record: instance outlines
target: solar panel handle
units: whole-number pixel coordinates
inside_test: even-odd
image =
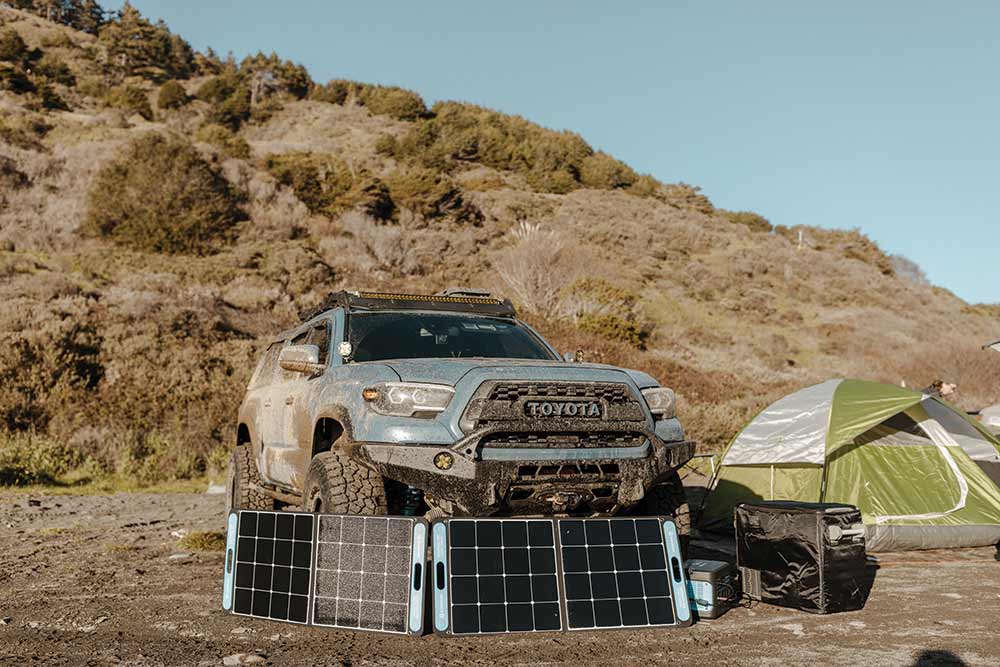
[[[423,577],[422,574],[422,564],[418,562],[419,563],[414,563],[413,580],[413,589],[417,591],[421,590]]]
[[[675,557],[671,557],[671,566],[673,577],[675,582],[681,582],[681,570],[679,560]]]
[[[440,561],[436,563],[436,585],[439,590],[444,590],[445,586],[445,570],[443,562]]]

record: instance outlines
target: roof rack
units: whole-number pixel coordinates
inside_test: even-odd
[[[334,308],[342,307],[349,312],[366,311],[422,310],[427,311],[461,312],[502,317],[516,317],[516,312],[510,300],[497,298],[489,295],[473,294],[465,287],[460,291],[427,295],[386,292],[360,292],[342,291],[330,293],[319,307],[300,313],[301,321],[306,321]]]

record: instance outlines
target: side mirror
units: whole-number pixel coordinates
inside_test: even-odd
[[[319,363],[319,348],[315,345],[307,344],[305,345],[293,345],[283,348],[280,352],[278,361],[281,368],[288,371],[311,374],[321,372],[325,367]]]

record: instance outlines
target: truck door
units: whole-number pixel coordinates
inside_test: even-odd
[[[275,399],[275,407],[280,413],[280,449],[276,449],[270,465],[270,477],[274,482],[294,489],[301,488],[311,457],[312,438],[314,424],[313,411],[309,403],[313,392],[317,390],[321,373],[311,375],[302,373],[283,371],[284,375],[280,393]],[[330,335],[329,322],[323,322],[298,335],[290,344],[315,344],[319,350],[319,363],[326,366],[330,357]]]

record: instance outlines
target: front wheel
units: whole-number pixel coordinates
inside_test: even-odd
[[[261,481],[250,445],[236,447],[231,457],[227,473],[226,498],[227,513],[240,509],[249,510],[275,510],[275,503],[273,499],[257,490],[260,486]]]
[[[361,465],[339,450],[332,450],[317,454],[310,463],[305,482],[303,497],[303,510],[311,512],[370,515],[387,515],[386,487],[383,478],[375,471]]]
[[[673,520],[680,536],[689,536],[691,526],[691,517],[686,495],[682,482],[678,473],[674,470],[664,481],[650,489],[634,510],[638,513],[650,516],[667,516]]]

